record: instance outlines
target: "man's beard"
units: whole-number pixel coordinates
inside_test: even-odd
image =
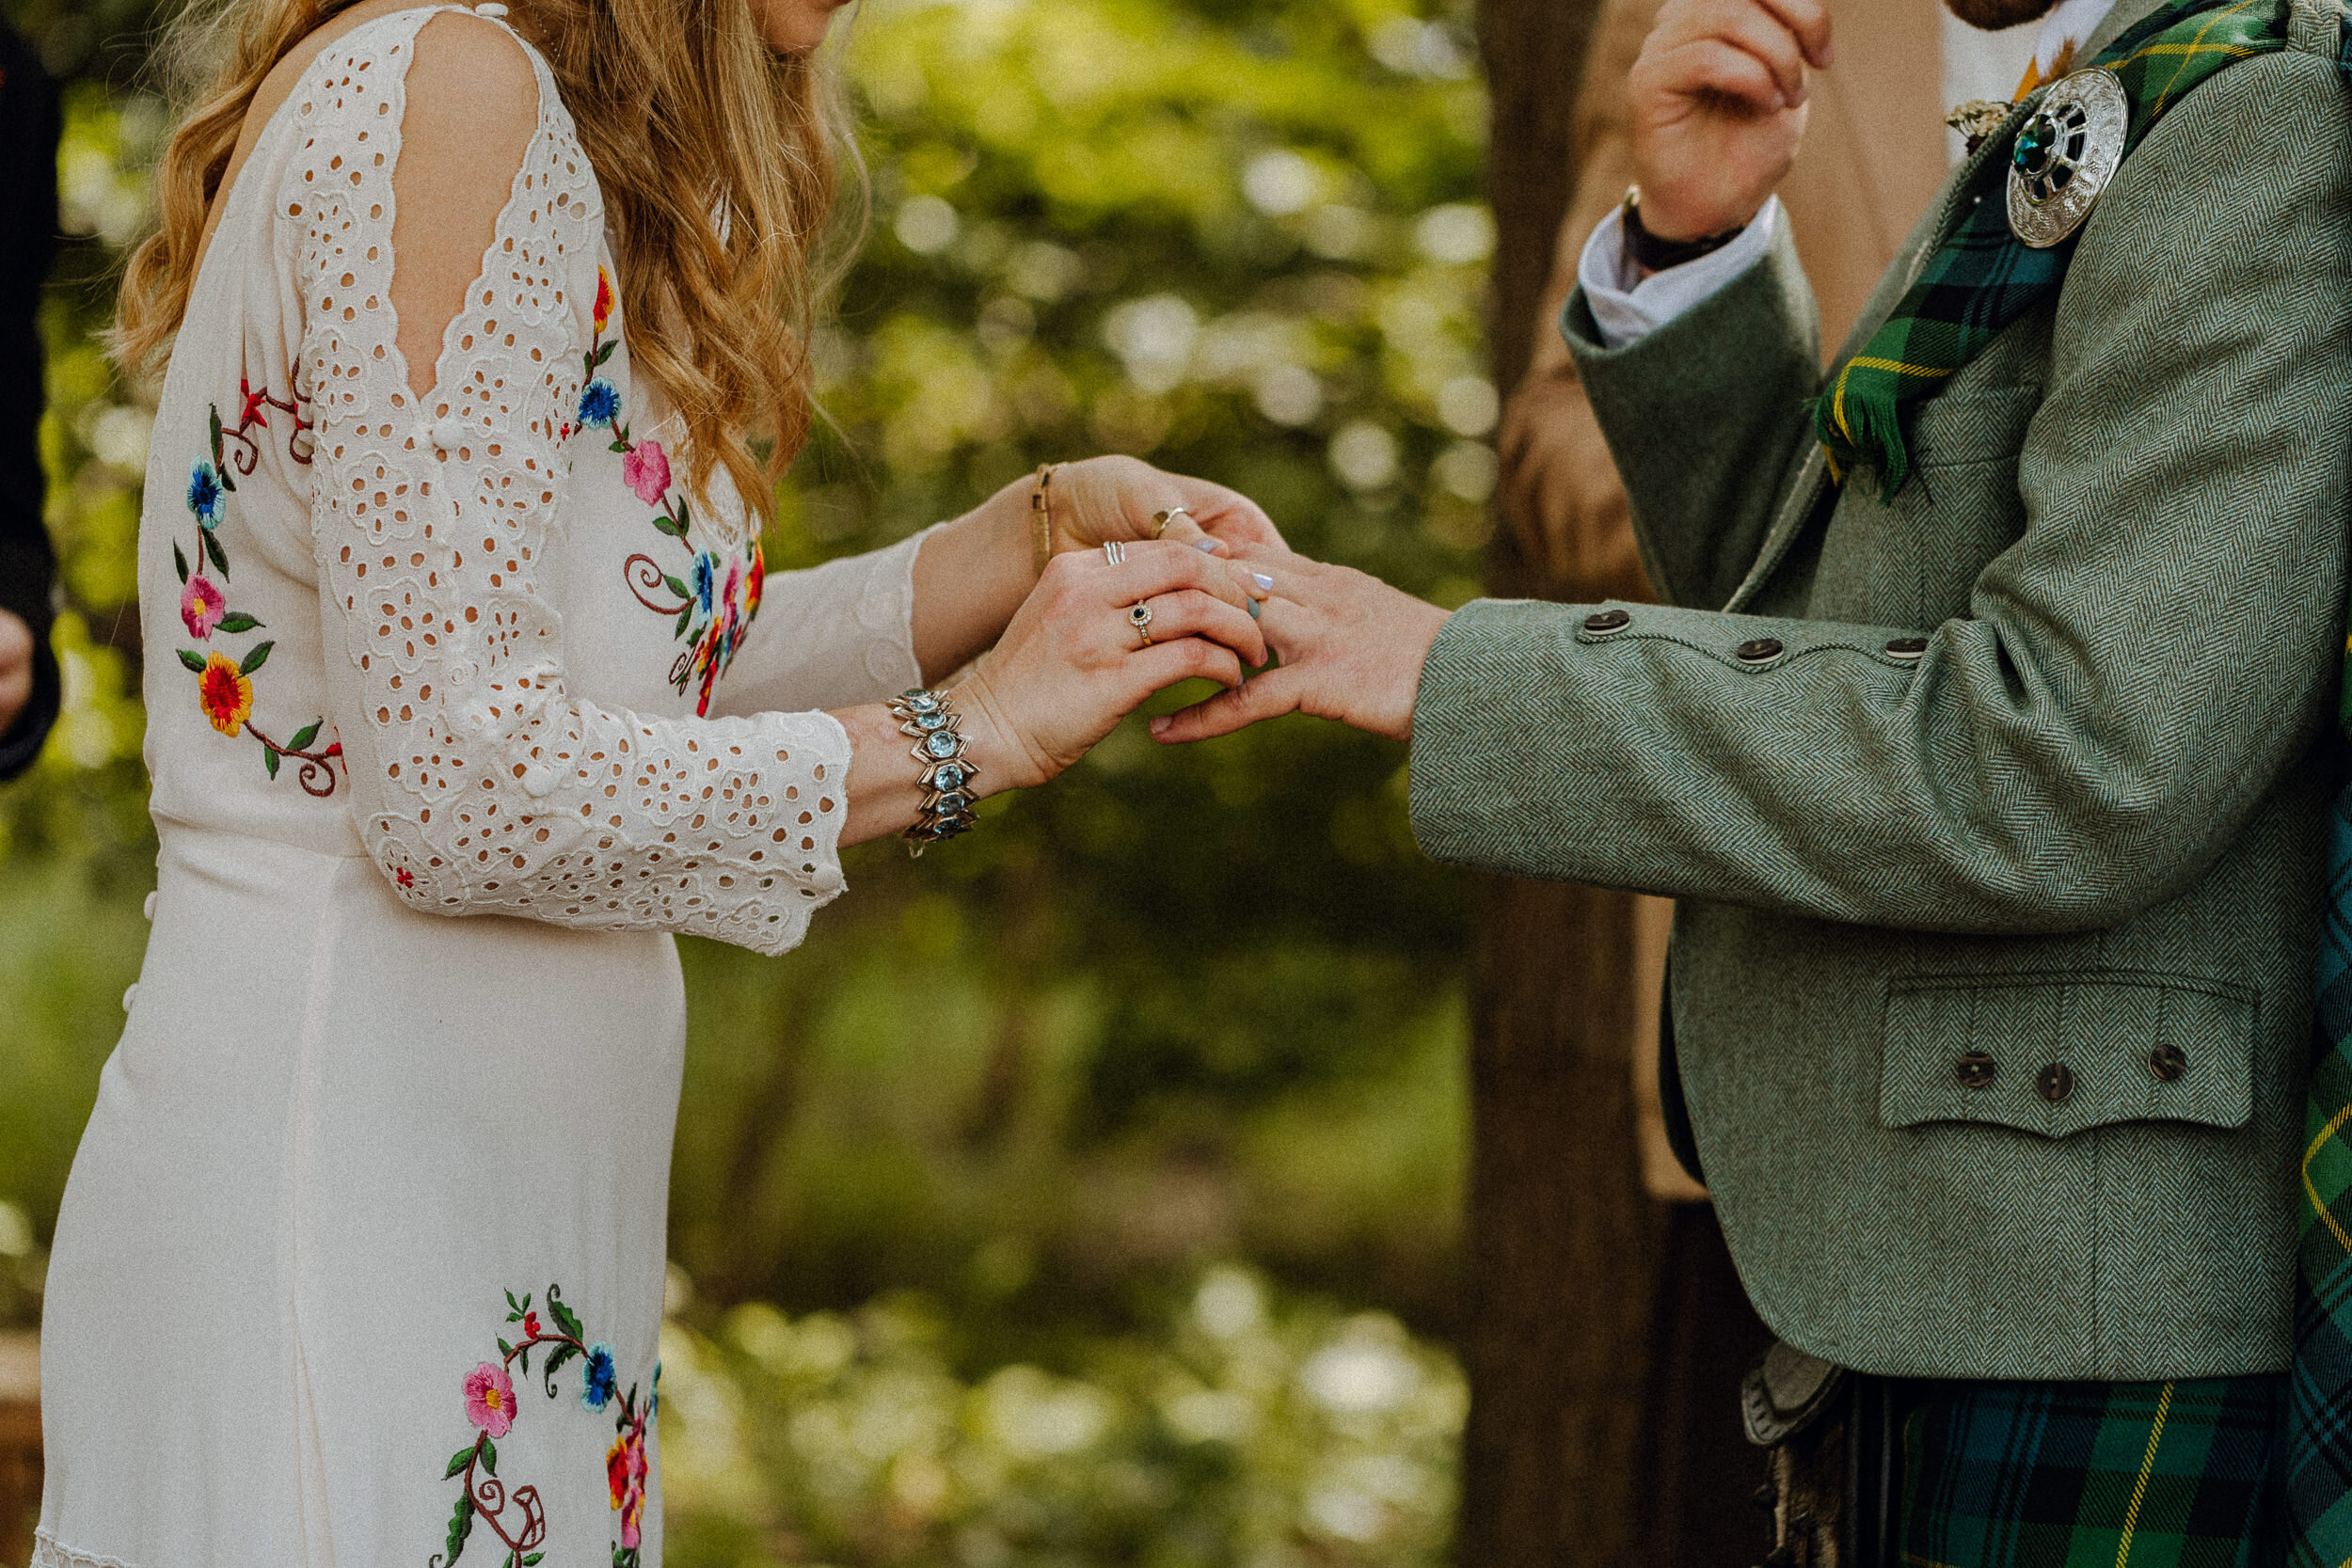
[[[1951,13],[1965,24],[1981,30],[1999,30],[2042,18],[2054,8],[2057,0],[1944,0]]]

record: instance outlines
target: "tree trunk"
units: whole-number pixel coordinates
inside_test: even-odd
[[[1633,910],[1629,895],[1494,877],[1485,882],[1472,966],[1472,1147],[1467,1243],[1470,1287],[1464,1351],[1471,1393],[1456,1560],[1467,1568],[1708,1568],[1754,1561],[1770,1544],[1762,1515],[1745,1503],[1762,1467],[1740,1438],[1735,1397],[1739,1372],[1766,1338],[1738,1286],[1710,1207],[1653,1201],[1641,1184],[1629,1052],[1637,1010],[1656,1007],[1656,995],[1633,993]],[[1597,0],[1481,0],[1482,42],[1490,86],[1489,194],[1498,228],[1490,328],[1494,384],[1507,394],[1524,375],[1575,168],[1570,127]],[[1487,562],[1487,588],[1499,596],[1555,597],[1574,585],[1556,584],[1516,543],[1544,533],[1500,517]]]

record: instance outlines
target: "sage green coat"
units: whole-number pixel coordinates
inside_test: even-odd
[[[2305,1066],[2352,499],[2352,96],[2333,66],[2341,24],[2334,0],[2295,0],[2290,50],[2234,64],[2170,108],[2099,199],[2059,294],[2010,327],[1911,420],[1915,478],[1889,502],[1867,477],[1830,497],[1803,404],[1820,384],[1814,305],[1786,243],[1717,295],[1623,351],[1604,350],[1580,292],[1563,325],[1628,485],[1649,574],[1676,608],[1633,607],[1621,632],[1586,630],[1597,607],[1482,600],[1453,616],[1422,669],[1411,758],[1416,834],[1438,859],[1677,896],[1670,1001],[1691,1128],[1744,1283],[1766,1322],[1798,1349],[1871,1372],[1981,1378],[2160,1379],[2285,1367]],[[1940,197],[1864,314],[1852,353],[1957,217],[1974,165],[2006,154],[2016,115]],[[2120,0],[2092,50],[2153,8]],[[1745,660],[1734,650],[1770,638],[1782,651]]]

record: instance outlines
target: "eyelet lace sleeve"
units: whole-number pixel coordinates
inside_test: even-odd
[[[305,321],[299,359],[317,409],[312,509],[330,690],[364,844],[403,899],[420,911],[503,914],[587,928],[646,927],[692,932],[774,955],[797,944],[814,910],[842,889],[836,851],[850,751],[842,728],[824,713],[772,713],[722,720],[656,720],[600,708],[568,689],[562,619],[540,593],[539,569],[569,484],[558,435],[581,388],[583,273],[592,297],[601,198],[546,69],[537,59],[539,119],[479,275],[445,335],[433,397],[421,408],[409,388],[391,305],[394,163],[415,26],[398,32],[362,27],[327,52],[301,87],[305,141],[280,192],[281,255],[291,252]]]

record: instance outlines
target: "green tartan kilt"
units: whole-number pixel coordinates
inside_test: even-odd
[[[1905,1420],[1899,1561],[1906,1568],[2265,1568],[2277,1561],[2282,1516],[2277,1450],[2286,1395],[2284,1373],[2163,1383],[1963,1383],[1930,1385]]]

